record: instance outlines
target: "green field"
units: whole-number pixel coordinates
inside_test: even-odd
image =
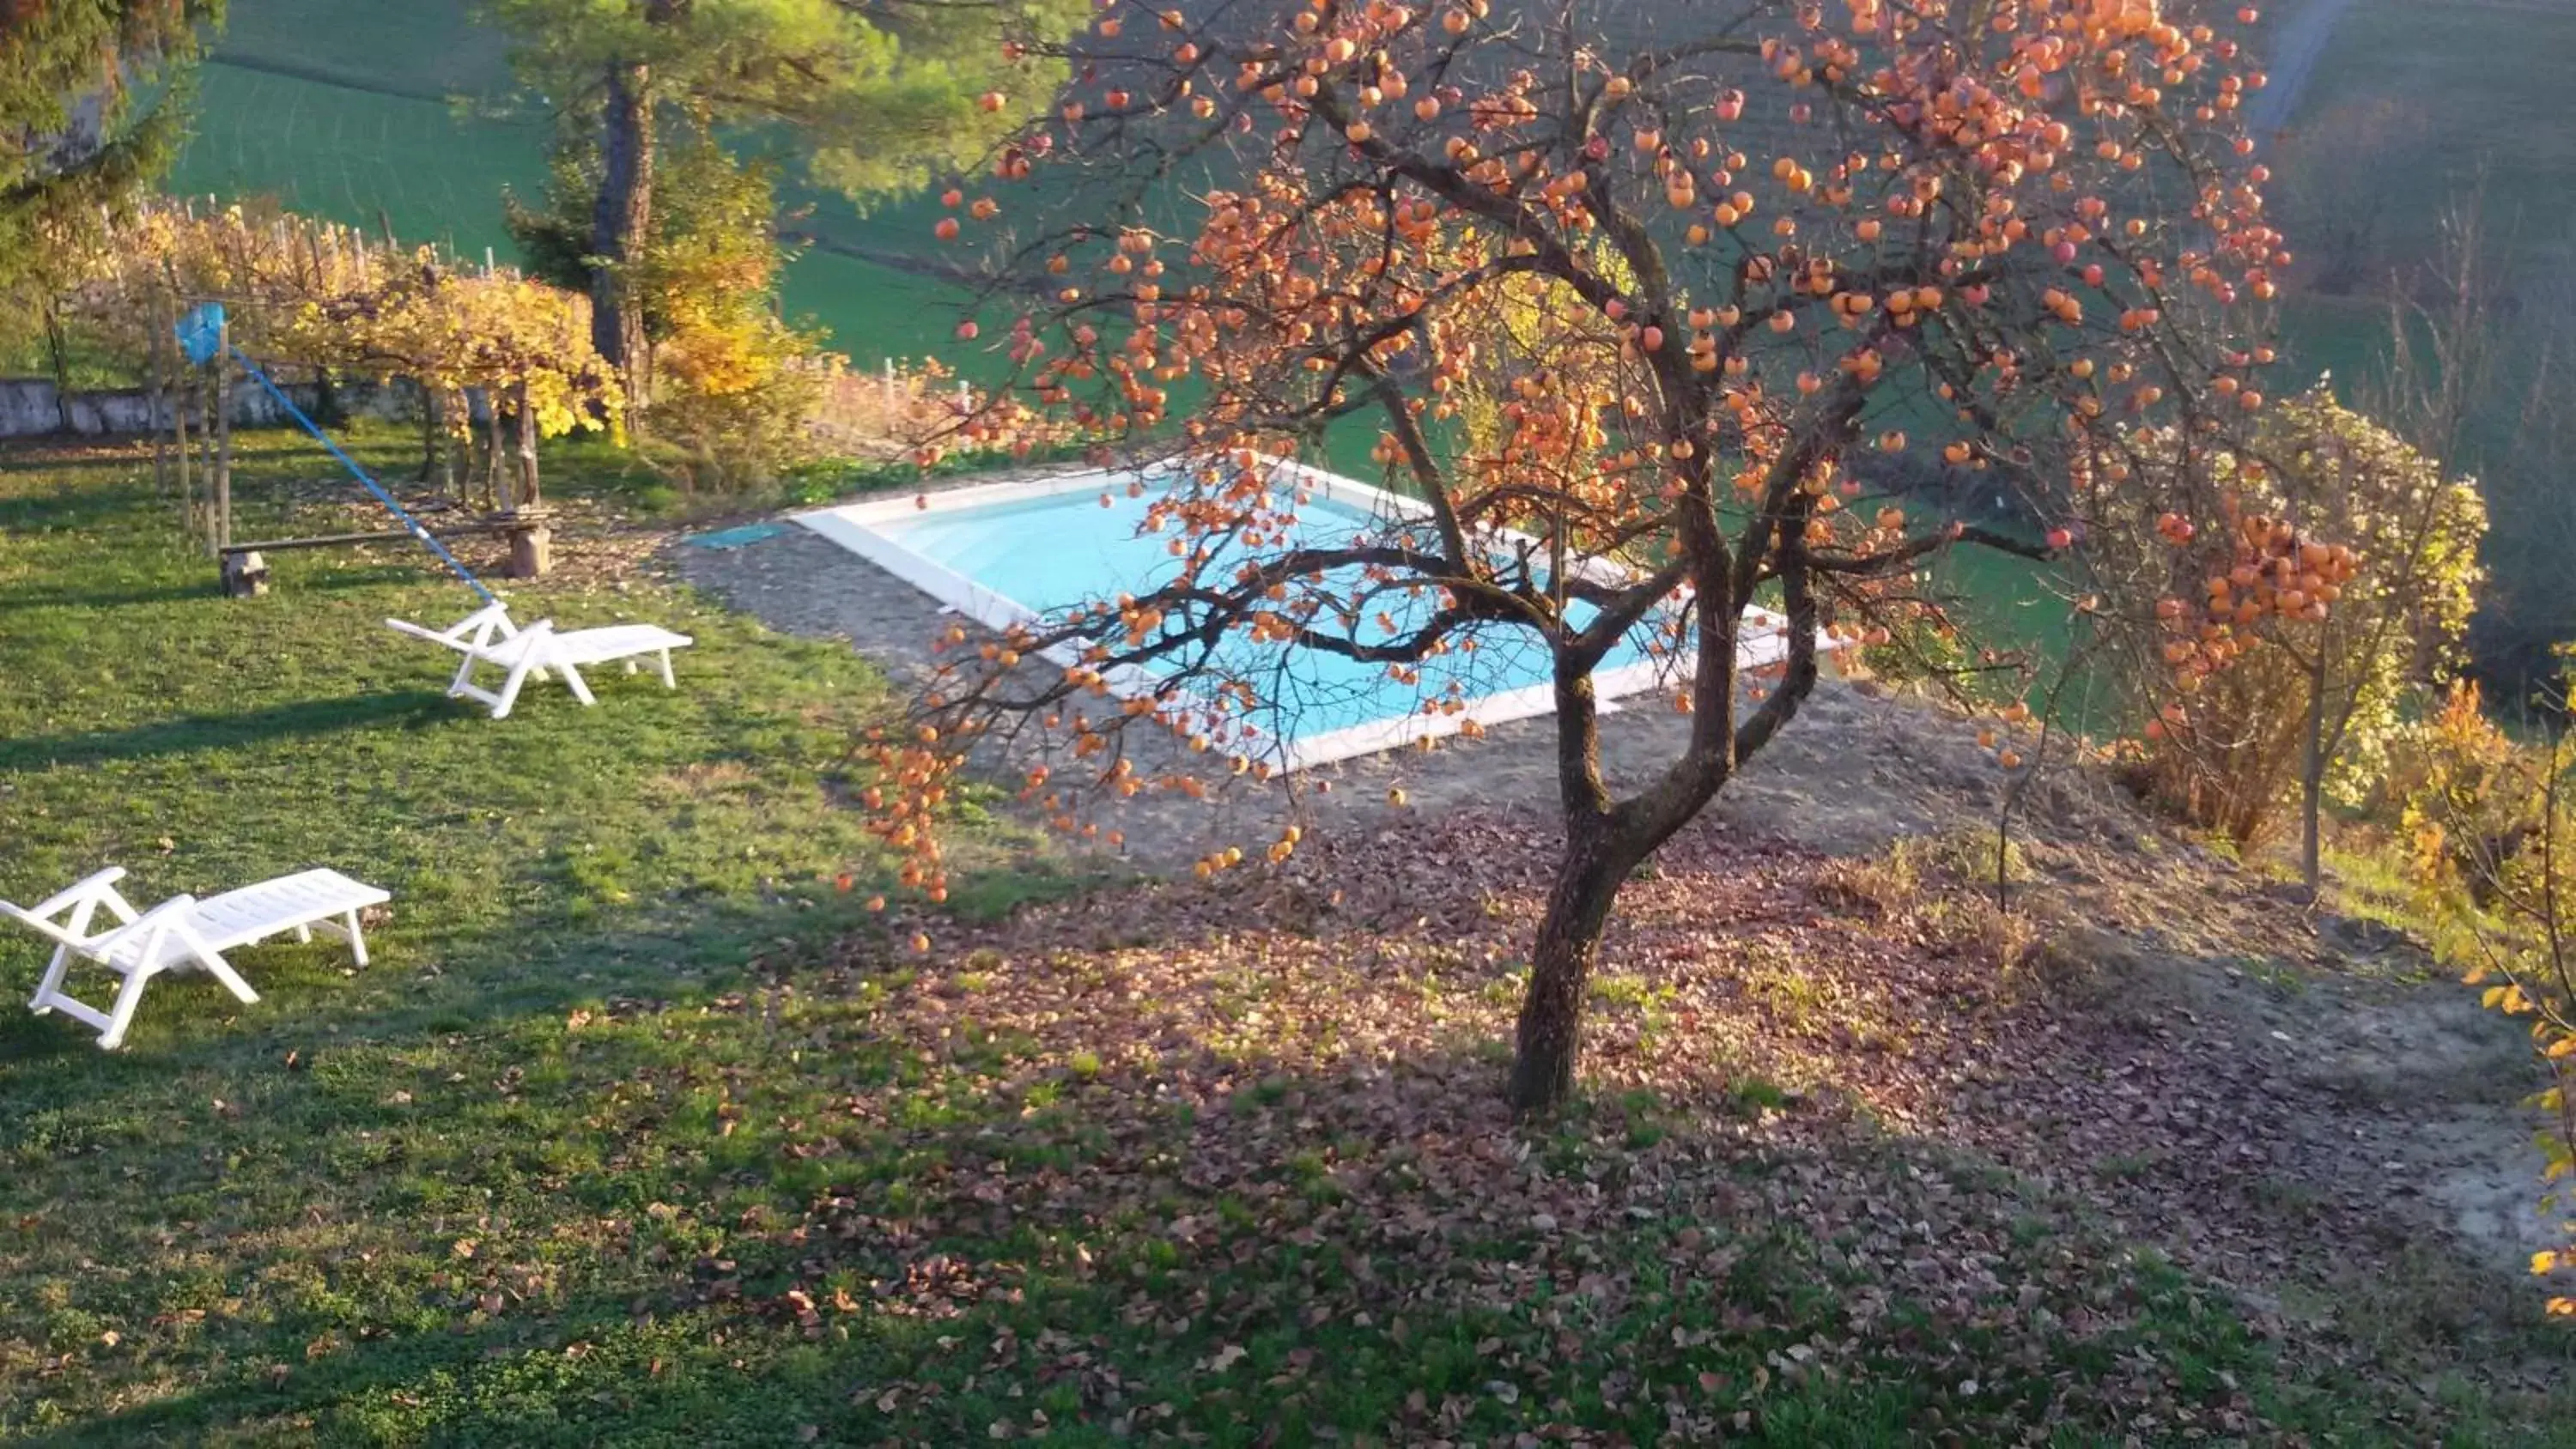
[[[506,260],[513,249],[502,220],[504,187],[533,202],[542,191],[549,126],[535,97],[514,98],[502,38],[471,23],[461,0],[235,0],[229,32],[201,76],[196,135],[168,182],[176,194],[225,198],[271,197],[290,207],[373,228],[387,221],[407,241],[437,241],[472,259],[489,247]],[[936,354],[973,372],[977,359],[950,356],[956,294],[928,277],[817,248],[791,268],[783,290],[788,316],[822,325],[860,367]],[[929,237],[920,204],[863,218],[847,201],[790,187],[785,199],[794,210],[813,209],[797,226],[841,244],[896,251],[904,239]]]
[[[506,184],[532,195],[541,181],[546,122],[538,98],[514,95],[504,38],[472,21],[468,0],[233,0],[230,29],[205,77],[199,135],[172,181],[180,192],[260,195],[369,225],[383,212],[403,235],[451,242],[467,253],[505,245],[498,192]],[[2533,123],[2560,76],[2576,75],[2576,4],[2558,0],[2447,0],[2435,5],[2359,0],[2340,19],[2294,110],[2282,154],[2292,164],[2360,107],[2391,106],[2402,151],[2373,182],[2388,252],[2402,257],[2429,252],[2442,204],[2471,187],[2483,163],[2493,228],[2507,236],[2517,277],[2564,265],[2576,243],[2576,125]],[[825,324],[858,362],[951,349],[942,289],[928,280],[819,250],[800,263],[786,288],[789,311]],[[893,256],[926,254],[933,205],[924,201],[862,210],[790,183],[783,198],[803,230],[834,246]],[[2288,312],[2286,352],[2301,372],[2360,373],[2384,333],[2379,304],[2358,298],[2305,298]]]
[[[2339,22],[2299,103],[2291,128],[2327,126],[2367,105],[2394,107],[2390,154],[2371,159],[2393,252],[2428,253],[2437,245],[2440,213],[2450,199],[2468,196],[2484,166],[2489,227],[2508,245],[2515,272],[2568,259],[2576,238],[2576,115],[2568,106],[2563,83],[2576,75],[2576,3],[2562,0],[2358,0]]]
[[[218,55],[240,65],[334,78],[355,86],[439,99],[454,95],[497,97],[510,88],[506,36],[473,22],[471,0],[233,0]]]
[[[217,62],[203,70],[197,134],[169,181],[181,195],[268,196],[293,209],[375,228],[383,217],[404,240],[444,242],[470,258],[489,246],[509,257],[512,245],[502,222],[502,188],[533,198],[544,181],[543,130],[533,124],[463,117],[445,102],[379,93]]]

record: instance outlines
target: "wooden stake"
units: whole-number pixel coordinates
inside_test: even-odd
[[[152,329],[147,365],[147,393],[148,427],[152,437],[156,498],[170,498],[170,469],[162,419],[166,398],[165,376],[168,353],[172,339],[172,329],[163,323],[158,306],[151,309],[149,325]]]
[[[216,519],[214,527],[215,542],[219,549],[232,539],[231,432],[232,369],[230,363],[228,319],[219,326],[215,378],[217,454],[213,484]]]
[[[496,389],[487,387],[485,391],[487,416],[484,484],[487,505],[498,506],[503,490],[504,446],[502,397]]]
[[[193,541],[196,531],[196,517],[189,456],[188,416],[195,403],[193,389],[188,386],[184,359],[180,359],[176,370],[176,391],[171,400],[170,422],[174,439],[176,485],[183,533]]]
[[[199,468],[201,476],[202,504],[198,527],[212,557],[217,544],[215,536],[216,512],[214,503],[216,471],[215,454],[215,392],[209,367],[198,367],[192,380],[194,406],[198,409],[199,439]]]

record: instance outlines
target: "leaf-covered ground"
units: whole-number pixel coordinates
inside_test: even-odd
[[[437,699],[438,673],[371,622],[450,601],[409,559],[297,561],[268,600],[228,605],[166,540],[128,458],[0,477],[0,652],[33,690],[0,712],[0,889],[20,900],[108,855],[175,885],[319,859],[396,890],[374,967],[350,977],[323,946],[245,953],[264,1004],[242,1010],[201,981],[156,985],[132,1049],[107,1058],[60,1022],[0,1017],[0,1436],[67,1443],[674,1444],[1062,1442],[1339,1443],[2569,1443],[2565,1340],[2540,1331],[2536,1296],[2319,1177],[2296,1060],[2128,938],[2271,961],[2294,944],[2262,888],[2190,860],[2035,848],[2035,933],[1980,907],[1944,845],[1839,861],[1729,826],[1698,829],[1630,887],[1594,989],[1583,1102],[1543,1128],[1508,1122],[1497,1090],[1548,838],[1533,821],[1469,811],[1320,830],[1285,870],[1217,884],[1133,885],[1000,913],[1053,877],[987,876],[975,918],[937,920],[927,957],[853,907],[872,871],[835,744],[883,695],[846,652],[780,638],[649,581],[551,606],[682,618],[703,640],[676,696],[614,680],[593,712],[546,697],[500,727]],[[23,940],[0,963],[22,985],[43,957]]]

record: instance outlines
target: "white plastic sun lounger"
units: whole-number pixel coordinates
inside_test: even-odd
[[[669,651],[692,645],[692,637],[651,624],[626,624],[558,632],[549,619],[521,628],[512,625],[502,604],[491,604],[442,632],[402,620],[386,619],[388,627],[456,649],[463,656],[448,691],[450,697],[472,699],[489,707],[492,718],[507,718],[527,678],[550,671],[557,674],[585,707],[596,700],[578,671],[584,667],[623,660],[627,673],[636,673],[644,656],[658,656],[659,675],[667,688],[676,688]],[[483,664],[501,669],[505,677],[497,692],[475,684],[473,674]]]
[[[308,870],[202,900],[183,894],[140,913],[114,887],[126,871],[110,867],[29,909],[0,902],[0,910],[56,941],[56,949],[30,1005],[38,1015],[58,1011],[99,1030],[102,1050],[121,1046],[144,987],[153,976],[174,969],[205,969],[245,1004],[260,999],[220,953],[288,932],[308,941],[315,926],[346,938],[358,966],[369,960],[360,927],[360,911],[390,901],[389,893],[326,869]],[[110,1010],[102,1012],[64,993],[64,980],[75,959],[103,965],[125,978]],[[117,923],[99,931],[91,928],[102,907]]]

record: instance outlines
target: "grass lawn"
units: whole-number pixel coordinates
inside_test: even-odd
[[[351,975],[342,951],[290,945],[249,953],[245,966],[266,1000],[246,1009],[198,978],[155,984],[125,1054],[104,1057],[63,1021],[0,1014],[0,1162],[7,1163],[0,1426],[19,1431],[110,1406],[90,1369],[38,1371],[47,1345],[80,1343],[87,1355],[114,1324],[139,1349],[166,1326],[242,1293],[268,1327],[301,1320],[252,1279],[318,1224],[480,1216],[495,1200],[484,1188],[547,1159],[578,1169],[583,1154],[537,1123],[424,1133],[397,1168],[385,1154],[394,1085],[412,1083],[431,1122],[451,1071],[536,1063],[522,1033],[621,992],[710,993],[758,949],[849,929],[857,912],[829,880],[877,858],[844,798],[852,733],[887,707],[881,679],[842,648],[785,639],[656,585],[516,590],[521,616],[550,611],[569,624],[647,617],[697,635],[677,693],[606,670],[598,709],[581,711],[555,686],[532,686],[516,717],[497,723],[442,697],[448,663],[382,628],[385,615],[444,621],[472,606],[464,589],[411,552],[279,554],[273,595],[239,603],[217,597],[210,563],[187,554],[129,454],[77,461],[0,459],[0,655],[16,682],[0,705],[0,893],[27,903],[108,862],[129,866],[135,898],[217,890],[307,865],[329,865],[394,891],[393,919],[375,932],[376,968]],[[289,528],[274,479],[327,480],[332,468],[308,443],[264,434],[244,440],[242,533]],[[148,1242],[184,1219],[192,1235],[284,1234],[208,1272]],[[7,944],[11,992],[26,990],[43,955],[31,935]],[[356,1291],[355,1302],[420,1288],[399,1275]],[[126,1360],[109,1375],[181,1373],[175,1363]]]
[[[280,555],[270,597],[226,602],[177,543],[132,456],[0,456],[0,892],[24,902],[113,860],[145,899],[325,863],[394,891],[365,971],[322,942],[239,953],[264,1001],[245,1009],[199,978],[156,983],[126,1052],[103,1055],[70,1023],[0,1014],[0,1438],[68,1444],[740,1444],[1171,1438],[1207,1443],[1479,1441],[1552,1423],[1572,1442],[2109,1443],[2189,1430],[2218,1442],[2545,1443],[2565,1424],[2436,1370],[2402,1410],[2378,1364],[2305,1353],[2157,1254],[2122,1243],[2072,1197],[1895,1129],[1771,1060],[1868,1029],[1874,1060],[1902,1075],[1938,1051],[1885,1025],[1930,1018],[1870,994],[1906,976],[1875,926],[1821,919],[1795,872],[1746,857],[1672,863],[1622,918],[1682,931],[1751,975],[1662,979],[1626,946],[1595,995],[1594,1096],[1547,1129],[1514,1129],[1494,1092],[1529,882],[1458,895],[1469,839],[1320,864],[1309,881],[1383,892],[1407,923],[1339,933],[1278,924],[1302,900],[1150,886],[1003,913],[1065,885],[972,815],[962,840],[984,866],[928,959],[895,952],[860,909],[876,860],[845,800],[849,731],[889,706],[880,679],[839,647],[786,639],[656,582],[583,574],[520,598],[573,624],[640,616],[695,633],[676,694],[611,673],[589,712],[547,685],[500,723],[441,698],[444,661],[376,621],[460,614],[468,598],[412,553]],[[327,521],[268,480],[328,477],[308,448],[251,438],[244,530]],[[22,935],[0,947],[8,991],[31,985],[44,952]],[[1750,1036],[1693,1023],[1723,998],[1768,1014]],[[1531,856],[1486,839],[1476,874]],[[567,498],[582,494],[579,458],[554,470]]]

